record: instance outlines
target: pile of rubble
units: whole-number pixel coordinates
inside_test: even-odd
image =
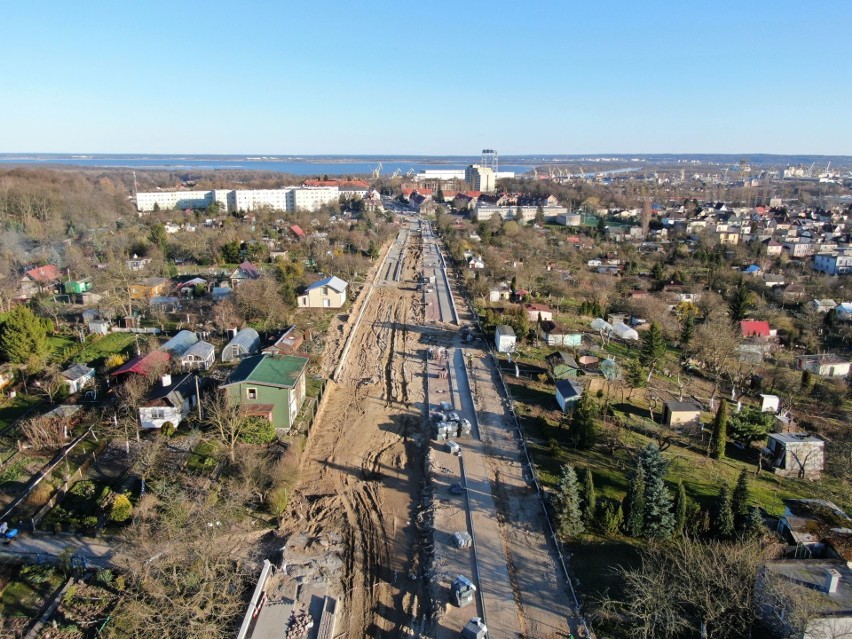
[[[302,639],[307,636],[308,631],[313,628],[314,622],[312,617],[306,610],[294,610],[288,621],[285,635],[285,639]]]

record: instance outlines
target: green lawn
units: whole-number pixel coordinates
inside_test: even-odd
[[[136,336],[130,333],[109,333],[111,334],[96,338],[88,344],[83,349],[75,359],[82,362],[87,362],[91,365],[97,366],[102,365],[105,359],[109,356],[118,353],[130,354],[131,347],[135,344]]]
[[[52,335],[47,338],[51,358],[59,354],[64,350],[79,344],[78,341],[63,335]]]
[[[6,402],[0,406],[0,430],[9,426],[22,416],[29,410],[41,402],[40,398],[34,396],[22,394],[18,394],[15,398]]]
[[[771,514],[778,515],[784,511],[783,498],[829,498],[846,510],[850,507],[850,499],[841,481],[828,477],[816,482],[780,477],[767,471],[754,475],[755,465],[731,457],[718,461],[711,460],[704,455],[673,444],[662,454],[670,463],[666,479],[671,489],[675,489],[678,481],[683,481],[688,495],[706,508],[710,508],[723,482],[733,488],[742,469],[746,469],[750,474],[751,501]],[[633,467],[630,455],[626,450],[618,450],[613,456],[601,445],[590,451],[575,450],[569,445],[566,428],[560,432],[556,425],[544,426],[540,419],[525,419],[525,428],[529,437],[536,439],[528,444],[539,472],[540,481],[552,488],[556,485],[561,467],[564,463],[571,463],[581,477],[587,467],[592,471],[599,496],[621,500],[626,492],[627,478]],[[622,437],[623,443],[634,451],[655,441],[640,434],[625,430]],[[556,451],[547,443],[554,438],[561,444]]]
[[[13,617],[31,617],[38,613],[46,597],[53,593],[63,582],[64,578],[52,568],[47,566],[31,566],[22,568],[18,576],[7,585],[0,596],[0,618]]]

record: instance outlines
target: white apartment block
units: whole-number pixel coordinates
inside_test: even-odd
[[[338,202],[340,195],[339,187],[333,187],[301,188],[294,188],[288,194],[288,211],[295,211],[299,210],[314,211],[318,209],[323,205]]]
[[[466,174],[466,169],[425,169],[415,174],[413,179],[417,182],[436,181],[451,181],[455,180],[462,181],[467,181]],[[515,171],[500,171],[493,173],[495,180],[504,179],[511,179],[515,177]]]
[[[474,164],[468,166],[465,170],[465,179],[470,189],[485,193],[489,193],[494,191],[496,187],[496,181],[493,169]]]
[[[538,206],[506,206],[484,205],[477,205],[473,213],[473,219],[476,221],[484,221],[496,216],[504,220],[515,220],[521,222],[528,223],[534,221],[539,208]],[[555,220],[561,215],[566,215],[568,212],[565,207],[555,206],[543,206],[542,209],[545,220]]]
[[[135,198],[138,212],[148,212],[159,210],[203,209],[216,202],[229,212],[243,211],[248,212],[264,208],[289,212],[300,210],[315,211],[325,204],[337,202],[341,194],[337,186],[312,188],[304,187],[288,187],[280,189],[238,190],[183,191],[138,192]]]

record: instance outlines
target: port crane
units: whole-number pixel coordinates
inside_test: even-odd
[[[395,179],[401,176],[401,169],[397,168],[393,173],[391,177],[391,179]]]
[[[373,171],[372,174],[372,179],[378,179],[380,176],[383,166],[382,162],[379,162],[379,163]]]

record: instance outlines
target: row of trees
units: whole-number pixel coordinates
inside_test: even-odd
[[[704,511],[698,503],[688,498],[683,483],[679,482],[673,495],[664,481],[668,464],[656,445],[652,444],[638,452],[634,469],[629,478],[626,496],[622,502],[597,499],[593,475],[590,469],[586,470],[584,483],[580,485],[575,471],[570,464],[563,467],[554,501],[554,515],[557,533],[565,540],[575,538],[585,531],[596,529],[609,535],[620,531],[629,536],[650,539],[667,539],[681,534],[727,540],[743,537],[759,536],[764,531],[762,519],[758,509],[751,507],[747,473],[743,469],[733,491],[724,483],[712,508]]]

